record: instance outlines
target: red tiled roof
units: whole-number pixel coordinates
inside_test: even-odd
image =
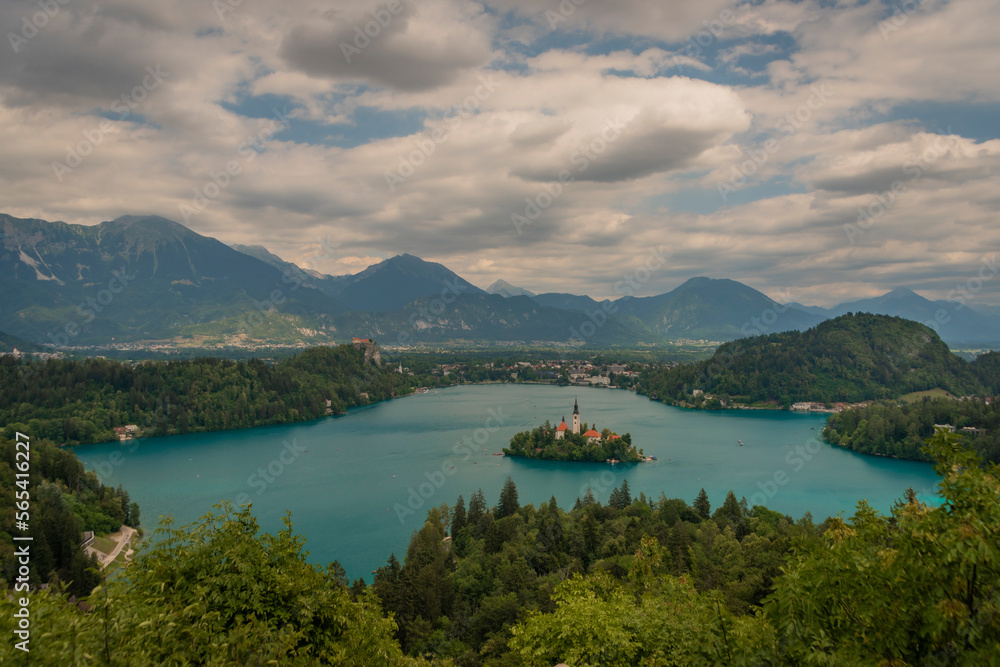
[[[586,437],[600,437],[600,433],[593,429],[589,429],[586,433],[582,434]]]
[[[568,427],[564,420],[557,428],[556,430],[559,431],[563,431],[568,430]]]

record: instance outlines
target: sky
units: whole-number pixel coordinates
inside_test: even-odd
[[[483,288],[499,278],[537,293],[555,291],[610,297],[623,275],[643,278],[639,295],[661,294],[693,276],[737,279],[780,300],[827,306],[906,286],[932,299],[960,293],[967,305],[1000,305],[1000,186],[1000,1],[572,0],[447,0],[331,1],[293,0],[4,0],[0,5],[0,213],[89,225],[127,214],[164,216],[224,242],[264,246],[289,261],[329,274],[352,273],[404,251],[442,264]]]

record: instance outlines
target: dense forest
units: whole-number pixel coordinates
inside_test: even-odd
[[[907,404],[890,401],[877,402],[864,407],[853,408],[831,415],[823,432],[824,438],[829,442],[867,454],[876,454],[908,459],[930,460],[922,447],[924,441],[934,433],[934,425],[951,425],[961,434],[963,428],[970,427],[984,432],[965,432],[963,442],[985,460],[1000,463],[1000,403],[993,402],[989,404],[981,400],[957,400],[946,398],[925,398],[919,401]]]
[[[114,427],[135,424],[144,436],[233,429],[301,421],[344,412],[347,408],[413,392],[412,378],[364,360],[364,351],[345,346],[312,348],[294,357],[272,364],[255,359],[243,363],[210,358],[182,361],[126,363],[106,359],[22,361],[9,356],[0,357],[0,424],[5,425],[8,438],[16,429],[61,444],[84,444],[115,440]]]
[[[37,664],[242,664],[547,667],[563,662],[575,666],[768,665],[992,665],[1000,658],[1000,506],[997,471],[958,446],[958,436],[940,434],[928,444],[941,478],[940,506],[923,506],[910,491],[884,517],[860,501],[853,517],[814,524],[807,515],[797,522],[759,506],[749,508],[730,494],[714,513],[703,493],[691,506],[679,499],[632,497],[624,482],[605,506],[588,495],[566,510],[551,500],[537,508],[519,504],[514,483],[506,484],[496,506],[489,507],[480,491],[466,503],[430,509],[424,527],[415,532],[402,564],[394,556],[376,572],[373,584],[347,581],[336,561],[323,568],[309,564],[289,518],[278,535],[261,534],[249,509],[226,506],[190,526],[175,528],[167,523],[121,575],[94,590],[84,611],[55,587],[33,593],[31,660]],[[13,637],[15,598],[0,594],[0,633]],[[28,658],[7,641],[0,643],[0,662],[25,665]]]
[[[793,331],[738,340],[719,347],[711,359],[690,365],[652,369],[642,373],[638,386],[639,392],[668,403],[707,408],[720,408],[725,404],[770,405],[787,407],[797,401],[848,402],[894,398],[910,392],[941,388],[957,395],[995,393],[1000,379],[995,373],[998,363],[996,353],[991,353],[970,364],[952,353],[933,330],[923,325],[897,317],[866,314],[848,314],[820,324],[804,332]],[[693,396],[694,390],[700,390],[713,397]]]
[[[85,471],[84,466],[71,451],[61,449],[50,442],[33,438],[30,442],[27,484],[18,484],[15,442],[0,438],[0,578],[10,586],[17,575],[18,567],[13,536],[25,534],[15,528],[16,502],[28,498],[30,505],[28,536],[31,536],[31,580],[34,584],[65,582],[70,593],[80,596],[87,595],[99,580],[92,568],[97,568],[96,560],[87,557],[80,548],[82,531],[90,530],[103,534],[115,531],[123,524],[135,527],[139,526],[139,508],[124,489],[102,485],[94,473]]]
[[[588,424],[582,424],[581,434],[575,434],[567,431],[562,439],[556,439],[554,427],[547,420],[544,425],[531,430],[518,433],[511,439],[508,447],[503,449],[505,455],[559,461],[603,462],[613,459],[623,462],[638,462],[644,460],[641,449],[638,451],[633,447],[630,433],[619,436],[606,428],[601,431],[599,440],[593,443],[584,435],[588,430]]]

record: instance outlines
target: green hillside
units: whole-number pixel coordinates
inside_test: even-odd
[[[26,446],[18,446],[13,440],[0,437],[0,580],[14,586],[19,567],[15,549],[25,543],[12,540],[14,535],[30,535],[30,581],[34,584],[63,582],[70,593],[80,596],[88,595],[101,578],[89,568],[97,568],[97,562],[80,549],[82,531],[92,531],[101,534],[117,531],[123,523],[135,527],[139,526],[139,507],[120,486],[117,490],[101,483],[95,473],[86,471],[73,452],[59,448],[45,440],[32,437]],[[17,528],[19,503],[27,502],[27,534]],[[17,477],[20,462],[23,466],[25,452],[30,464],[27,478]]]
[[[412,392],[411,378],[365,360],[363,351],[348,346],[313,348],[290,359],[271,365],[259,360],[236,362],[210,358],[181,361],[126,363],[105,359],[26,361],[0,357],[0,421],[9,433],[19,429],[61,444],[84,444],[114,440],[114,426],[137,425],[144,436],[232,429],[300,421],[344,412],[347,408]]]
[[[935,433],[934,424],[953,426],[963,437],[965,444],[985,460],[1000,463],[1000,402],[988,404],[982,400],[957,400],[950,398],[929,398],[911,403],[900,403],[896,401],[882,401],[863,407],[849,409],[830,416],[823,433],[826,441],[863,453],[919,460],[931,460],[923,448],[924,441]]]
[[[866,314],[848,314],[820,324],[804,332],[793,331],[739,340],[720,346],[711,359],[692,365],[654,369],[643,374],[639,384],[639,392],[669,403],[701,405],[701,397],[693,397],[693,390],[698,389],[719,399],[749,404],[768,404],[788,406],[797,401],[849,402],[893,398],[910,392],[941,388],[957,395],[980,393],[984,386],[979,374],[981,366],[971,365],[952,353],[933,330],[921,324],[896,317]]]

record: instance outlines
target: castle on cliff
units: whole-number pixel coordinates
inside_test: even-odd
[[[352,338],[352,346],[356,349],[364,350],[364,362],[374,361],[375,365],[381,366],[381,352],[374,340],[369,338],[364,339],[363,338]]]

